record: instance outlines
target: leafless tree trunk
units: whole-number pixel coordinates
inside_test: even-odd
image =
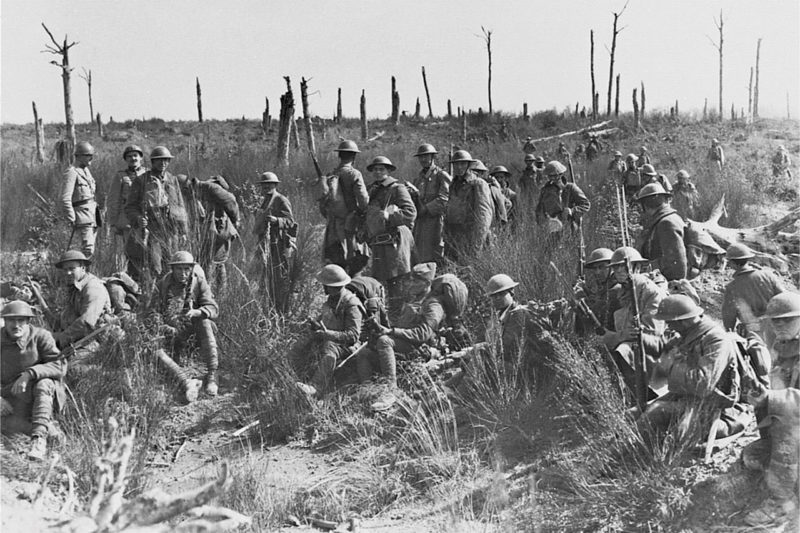
[[[748,120],[751,121],[754,117],[753,111],[754,79],[754,70],[751,66],[750,73],[749,85],[748,96]]]
[[[103,124],[101,118],[101,114],[98,112],[96,116],[96,120],[97,132],[99,137],[102,138],[104,134]]]
[[[361,131],[361,135],[363,141],[367,140],[368,136],[368,127],[366,107],[366,103],[365,90],[362,89],[362,93],[360,101],[360,111]]]
[[[201,87],[199,81],[199,77],[196,77],[196,98],[197,102],[198,120],[201,124],[203,121],[202,107],[201,94]]]
[[[447,116],[448,118],[452,118],[452,106],[451,101],[449,98],[447,101]]]
[[[44,162],[45,155],[44,132],[43,123],[41,118],[39,118],[37,108],[35,102],[32,102],[32,106],[34,118],[34,124],[36,147],[35,157],[37,162],[40,163]]]
[[[467,113],[463,110],[462,109],[461,115],[462,125],[461,123],[462,129],[462,135],[461,135],[463,144],[464,143],[465,145],[467,141]]]
[[[706,97],[704,100],[703,116],[703,120],[706,121],[708,117],[708,100]]]
[[[675,105],[675,113],[677,119],[679,116],[679,103],[677,99],[676,98]]]
[[[83,74],[79,75],[87,82],[88,91],[88,95],[90,111],[90,117],[92,117],[90,122],[94,120],[94,116],[92,92],[92,75],[91,70],[87,71],[84,67]]]
[[[607,94],[607,106],[606,117],[610,116],[611,112],[611,108],[612,90],[614,78],[614,67],[616,47],[617,35],[625,28],[619,29],[617,27],[619,18],[623,13],[627,6],[627,2],[619,13],[613,13],[614,17],[612,36],[612,44],[610,52],[608,89]]]
[[[594,93],[593,103],[593,107],[595,110],[595,118],[597,117],[596,116],[599,111],[599,92]]]
[[[637,90],[638,89],[634,88],[632,94],[632,100],[634,112],[634,128],[638,130],[640,117],[639,114],[639,105],[637,95]]]
[[[523,120],[527,121],[525,122],[529,121],[528,109],[528,105],[526,101],[524,104],[523,102]]]
[[[646,102],[645,87],[643,82],[641,82],[641,95],[640,93],[641,103],[640,116],[642,121],[644,120],[645,116],[645,108]]]
[[[399,94],[396,89],[396,79],[393,75],[391,78],[391,85],[392,89],[391,100],[392,110],[391,119],[392,123],[396,125],[399,124],[400,110],[400,99]]]
[[[298,123],[300,119],[293,116],[291,123],[291,134],[292,144],[293,148],[297,151],[300,147],[299,130],[299,125]]]
[[[313,129],[312,118],[309,112],[307,90],[308,88],[306,79],[301,77],[301,103],[303,112],[306,135],[307,135],[307,141],[309,150],[312,154],[316,154],[315,141]]]
[[[48,53],[61,56],[60,62],[54,60],[50,62],[61,69],[62,73],[63,92],[65,113],[66,141],[68,145],[66,148],[69,154],[69,162],[71,162],[76,141],[75,125],[74,124],[71,99],[71,73],[73,69],[69,63],[69,49],[79,43],[77,42],[68,43],[68,39],[66,35],[62,44],[57,42],[48,28],[42,22],[42,26],[50,38],[53,44],[46,44],[45,46]]]
[[[337,104],[336,113],[336,121],[337,123],[341,123],[342,119],[342,97],[341,88],[338,88]]]
[[[719,43],[714,42],[709,36],[708,38],[711,43],[719,52],[719,100],[718,104],[719,120],[722,121],[724,112],[723,107],[723,24],[723,12],[720,10],[719,22],[714,17],[714,22],[719,32]]]
[[[617,74],[616,79],[615,103],[615,118],[618,118],[619,114],[619,108],[620,86],[620,76],[621,75]]]
[[[482,25],[481,27],[483,34],[483,38],[485,42],[487,47],[488,59],[488,92],[489,114],[490,116],[493,115],[492,92],[492,59],[491,42],[492,30],[486,30]]]
[[[418,97],[416,100],[414,117],[415,119],[419,119],[421,110],[420,101]]]
[[[759,113],[758,109],[760,89],[759,85],[760,75],[760,51],[761,43],[762,39],[760,37],[757,42],[757,53],[756,57],[755,78],[755,85],[753,91],[753,117],[758,119]]]
[[[271,118],[269,112],[269,101],[268,97],[265,97],[265,109],[262,115],[262,130],[266,133],[268,132],[271,126]]]
[[[280,112],[276,159],[276,165],[280,167],[287,167],[289,163],[289,138],[291,131],[293,121],[294,109],[294,100],[290,85],[290,81],[289,77],[284,77],[287,84],[287,91],[280,97]]]
[[[736,119],[735,108],[733,102],[731,105],[731,121],[735,121]]]
[[[427,80],[426,74],[424,65],[422,67],[422,76],[426,95],[428,110],[429,111],[428,118],[432,119],[433,117],[431,101]]]

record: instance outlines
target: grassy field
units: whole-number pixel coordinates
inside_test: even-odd
[[[295,378],[284,357],[289,346],[304,334],[303,322],[321,303],[313,275],[321,266],[320,242],[322,219],[316,208],[315,170],[305,148],[292,151],[289,168],[275,168],[275,132],[264,134],[256,121],[171,123],[157,120],[109,125],[102,140],[87,127],[79,127],[79,139],[92,141],[98,152],[91,168],[103,199],[114,171],[125,167],[120,155],[125,144],[167,145],[175,156],[170,172],[200,177],[224,174],[245,210],[240,240],[234,247],[228,289],[217,296],[220,305],[221,397],[186,407],[177,406],[174,390],[147,356],[154,342],[151,332],[139,328],[103,353],[103,366],[71,387],[74,397],[61,421],[66,440],[58,447],[63,463],[75,473],[81,507],[85,507],[95,486],[94,461],[108,441],[107,419],[113,415],[123,431],[137,429],[128,495],[166,483],[173,472],[153,465],[176,450],[175,435],[186,435],[208,445],[194,456],[200,469],[210,455],[231,465],[234,483],[220,503],[255,518],[253,531],[270,531],[284,524],[289,516],[320,516],[337,522],[355,516],[368,521],[394,514],[416,516],[418,530],[623,531],[734,530],[745,512],[765,498],[755,476],[740,471],[733,452],[704,467],[677,436],[655,449],[646,444],[627,418],[617,377],[609,373],[597,347],[572,338],[548,337],[539,356],[547,364],[549,379],[532,390],[518,373],[507,371],[494,354],[477,366],[473,389],[457,402],[445,397],[419,367],[403,367],[401,379],[410,394],[391,415],[374,415],[368,410],[374,391],[347,385],[321,403],[310,402],[294,388]],[[680,167],[690,171],[701,194],[698,218],[703,220],[724,193],[728,212],[722,224],[739,228],[763,223],[797,200],[797,181],[772,178],[769,160],[778,144],[786,144],[795,162],[800,151],[796,122],[721,123],[678,122],[654,115],[636,132],[627,117],[614,122],[619,131],[607,141],[608,151],[595,163],[576,160],[577,181],[595,203],[584,225],[587,251],[599,246],[617,247],[618,242],[608,242],[611,199],[599,197],[610,151],[635,152],[647,144],[657,169],[672,178]],[[58,256],[67,240],[69,231],[33,200],[28,184],[47,199],[55,199],[62,169],[56,163],[32,164],[33,127],[9,125],[2,130],[2,191],[0,215],[4,279],[22,280],[27,273],[44,280],[51,296],[57,297],[57,278],[43,257],[21,257],[16,252],[35,250]],[[431,142],[444,153],[454,144],[491,165],[504,164],[516,174],[522,167],[522,139],[578,129],[590,122],[545,112],[526,123],[514,118],[472,119],[465,144],[455,122],[371,124],[371,131],[384,131],[382,138],[362,146],[356,166],[362,170],[375,155],[386,155],[398,166],[395,177],[410,178],[419,171],[413,153],[421,142]],[[547,301],[564,295],[547,264],[552,259],[570,279],[577,274],[578,242],[568,242],[545,258],[538,233],[499,231],[491,247],[450,268],[466,281],[471,291],[467,322],[475,340],[496,338],[497,332],[485,325],[491,311],[482,297],[482,286],[491,275],[503,271],[521,282],[517,299]],[[275,170],[283,181],[279,189],[291,199],[300,230],[290,309],[281,316],[265,305],[255,289],[253,210],[259,203],[254,178],[265,170]],[[267,458],[295,447],[336,464],[322,475],[269,484],[274,466]],[[317,128],[317,144],[323,169],[335,167],[333,150],[341,138],[358,138],[356,120]],[[34,478],[44,468],[19,460],[14,441],[3,445],[3,475],[8,479]],[[260,425],[236,446],[211,446],[212,438],[257,419]],[[705,160],[711,138],[722,141],[728,161],[723,177],[713,172]],[[100,236],[94,271],[106,275],[113,267],[107,233]],[[548,161],[558,144],[556,140],[536,145]],[[66,481],[58,476],[49,483],[54,492],[64,491]],[[521,227],[532,227],[531,213],[520,213]],[[56,138],[55,128],[47,127],[46,139]]]

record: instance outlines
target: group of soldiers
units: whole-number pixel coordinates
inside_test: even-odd
[[[637,155],[615,152],[606,178],[641,215],[642,231],[635,245],[594,249],[582,263],[584,273],[570,298],[553,302],[516,302],[515,291],[519,284],[506,274],[496,274],[487,281],[484,289],[501,333],[499,351],[507,365],[536,373],[537,347],[543,331],[562,332],[574,313],[574,333],[585,338],[597,334],[638,407],[634,411],[644,434],[657,439],[696,402],[709,413],[717,438],[740,433],[747,423],[746,399],[753,403],[758,421],[770,427],[746,454],[745,464],[765,469],[772,493],[783,499],[797,479],[799,380],[800,296],[786,290],[778,275],[753,263],[755,252],[739,243],[725,249],[688,236],[698,194],[688,172],[681,169],[674,183],[656,171],[646,146]],[[468,298],[466,285],[453,274],[440,272],[452,262],[464,262],[492,242],[493,231],[517,231],[515,220],[530,211],[550,244],[576,234],[592,205],[573,177],[570,156],[563,142],[550,162],[528,150],[523,171],[515,179],[504,165],[489,169],[463,149],[450,154],[448,171],[437,163],[438,150],[431,144],[420,144],[414,155],[421,169],[410,181],[391,176],[397,168],[386,156],[375,157],[366,168],[373,178],[368,186],[355,164],[359,147],[348,139],[337,147],[339,166],[320,180],[319,210],[326,221],[322,252],[325,265],[316,277],[326,296],[320,318],[309,318],[310,334],[290,349],[286,358],[298,375],[298,388],[317,399],[333,388],[335,371],[352,360],[360,382],[382,381],[386,391],[372,405],[377,412],[392,408],[399,395],[397,360],[436,360],[444,347],[461,351],[465,368],[443,386],[454,395],[469,374],[469,359],[489,346],[472,344],[461,320]],[[63,271],[68,294],[60,315],[50,313],[37,284],[32,282],[33,295],[45,312],[50,330],[31,325],[37,314],[23,298],[3,306],[3,421],[15,417],[28,423],[31,458],[43,458],[53,413],[62,407],[65,371],[78,375],[90,369],[102,338],[121,332],[137,311],[163,340],[154,355],[180,386],[186,401],[217,394],[218,355],[215,320],[220,312],[212,292],[224,290],[231,243],[238,237],[239,205],[223,176],[201,180],[169,173],[172,156],[166,146],[153,148],[147,170],[142,149],[131,145],[122,152],[128,167],[117,174],[110,187],[107,214],[114,235],[118,271],[102,279],[87,271],[95,251],[95,235],[102,220],[90,167],[95,150],[86,142],[76,144],[75,163],[65,172],[60,205],[79,250],[68,250],[54,266]],[[253,224],[264,266],[264,291],[278,313],[287,309],[286,283],[298,229],[289,199],[276,191],[281,181],[274,172],[259,175],[264,199]],[[724,257],[735,272],[724,294],[722,326],[707,317],[689,280],[709,265],[719,265]],[[201,381],[181,365],[182,354],[196,343],[207,368]],[[718,141],[712,148],[724,164]],[[190,248],[205,258],[196,262]]]

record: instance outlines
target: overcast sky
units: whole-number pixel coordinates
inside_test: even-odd
[[[448,97],[458,107],[487,109],[487,56],[480,26],[492,31],[494,108],[517,113],[527,101],[530,111],[590,105],[589,30],[595,30],[595,73],[602,111],[605,107],[613,12],[623,9],[624,0],[539,1],[331,0],[127,0],[1,0],[0,120],[5,123],[26,123],[32,121],[31,100],[35,101],[45,122],[64,122],[63,100],[59,69],[48,62],[56,57],[41,53],[49,39],[40,25],[43,21],[59,40],[80,41],[70,52],[75,120],[89,121],[87,85],[79,76],[83,68],[92,69],[94,110],[119,121],[133,118],[196,119],[195,76],[201,78],[204,118],[259,118],[267,96],[276,118],[285,75],[290,75],[299,105],[299,77],[310,79],[312,113],[330,117],[335,110],[337,88],[342,87],[344,115],[358,116],[360,90],[366,90],[369,117],[384,117],[390,113],[390,75],[396,75],[403,109],[413,113],[415,98],[421,97],[423,113],[427,111],[420,67],[425,65],[435,115],[445,114]],[[702,109],[704,98],[716,109],[718,96],[718,52],[708,40],[720,37],[714,19],[724,9],[724,108],[747,108],[749,73],[755,61],[757,39],[761,36],[760,115],[785,117],[788,91],[792,116],[797,118],[800,81],[800,2],[796,0],[631,0],[620,19],[615,73],[621,74],[621,109],[631,110],[631,89],[645,82],[648,108],[668,109],[677,98],[682,112]]]

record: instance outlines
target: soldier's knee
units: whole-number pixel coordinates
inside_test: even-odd
[[[377,338],[376,343],[376,349],[378,350],[390,348],[394,348],[394,340],[390,336],[386,335],[382,335]]]
[[[34,395],[40,395],[44,394],[51,395],[54,393],[56,386],[55,380],[48,378],[44,378],[36,381],[33,388]]]

